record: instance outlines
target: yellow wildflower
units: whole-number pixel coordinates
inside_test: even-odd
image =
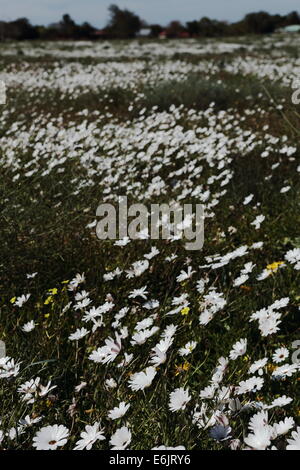
[[[185,307],[181,310],[181,314],[184,315],[188,315],[188,314],[190,310],[190,308],[189,307]]]
[[[278,270],[279,266],[283,265],[285,263],[282,261],[277,261],[279,262],[274,262],[270,264],[267,265],[266,269],[270,271],[275,272]]]
[[[48,296],[44,303],[45,305],[49,305],[48,304],[53,302],[53,298],[51,294],[50,296]]]
[[[58,293],[58,289],[56,288],[51,288],[53,289],[49,289],[49,293],[53,295],[56,295]]]
[[[187,361],[185,362],[181,365],[175,366],[175,376],[178,376],[180,373],[188,371],[190,368],[191,366]]]

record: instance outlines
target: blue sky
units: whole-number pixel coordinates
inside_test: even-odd
[[[57,21],[64,13],[68,13],[78,22],[88,21],[93,25],[99,27],[104,26],[108,18],[107,9],[110,4],[114,3],[121,7],[125,7],[134,11],[150,23],[157,23],[166,24],[173,18],[184,22],[193,19],[198,19],[203,16],[207,16],[221,20],[235,21],[241,19],[247,12],[263,10],[273,13],[285,14],[293,10],[300,10],[299,0],[184,0],[62,0],[0,0],[0,19],[10,20],[25,16],[35,24],[47,24]]]

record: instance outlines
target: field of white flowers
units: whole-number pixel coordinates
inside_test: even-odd
[[[6,85],[6,104],[0,106],[0,191],[1,195],[0,316],[0,339],[7,350],[0,359],[0,448],[10,450],[103,449],[272,450],[300,450],[300,405],[299,394],[300,322],[300,183],[300,106],[292,102],[300,75],[300,37],[274,35],[263,40],[251,39],[221,41],[205,40],[108,42],[0,43],[0,78]],[[101,241],[96,237],[97,207],[102,202],[117,203],[119,195],[126,195],[129,203],[203,204],[205,211],[204,245],[200,251],[186,251],[184,241],[175,236],[167,240],[153,240],[144,232],[138,240]]]

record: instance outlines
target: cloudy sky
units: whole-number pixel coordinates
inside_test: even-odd
[[[194,19],[198,19],[203,16],[207,16],[221,20],[235,21],[241,19],[247,12],[263,10],[273,13],[285,14],[293,10],[300,10],[299,0],[194,0],[0,0],[0,19],[10,20],[25,16],[35,24],[47,24],[57,21],[64,13],[68,13],[78,22],[89,21],[93,26],[103,27],[108,19],[107,8],[110,4],[114,3],[123,8],[125,7],[137,13],[144,19],[151,23],[167,24],[170,20],[175,19],[185,22]]]

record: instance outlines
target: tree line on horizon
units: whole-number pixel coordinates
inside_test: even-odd
[[[26,17],[7,22],[0,20],[0,40],[31,40],[35,39],[52,40],[80,40],[101,38],[106,39],[131,39],[137,37],[141,30],[147,30],[147,36],[155,38],[162,34],[168,38],[193,37],[213,37],[236,36],[252,34],[267,34],[289,25],[300,25],[300,17],[296,10],[286,15],[272,15],[264,11],[249,13],[241,21],[230,23],[204,17],[199,20],[189,21],[184,24],[179,21],[171,21],[166,27],[159,24],[148,24],[136,14],[126,9],[122,9],[112,4],[109,8],[110,17],[106,26],[101,31],[87,22],[78,25],[68,14],[63,15],[61,20],[48,26],[32,25]]]

